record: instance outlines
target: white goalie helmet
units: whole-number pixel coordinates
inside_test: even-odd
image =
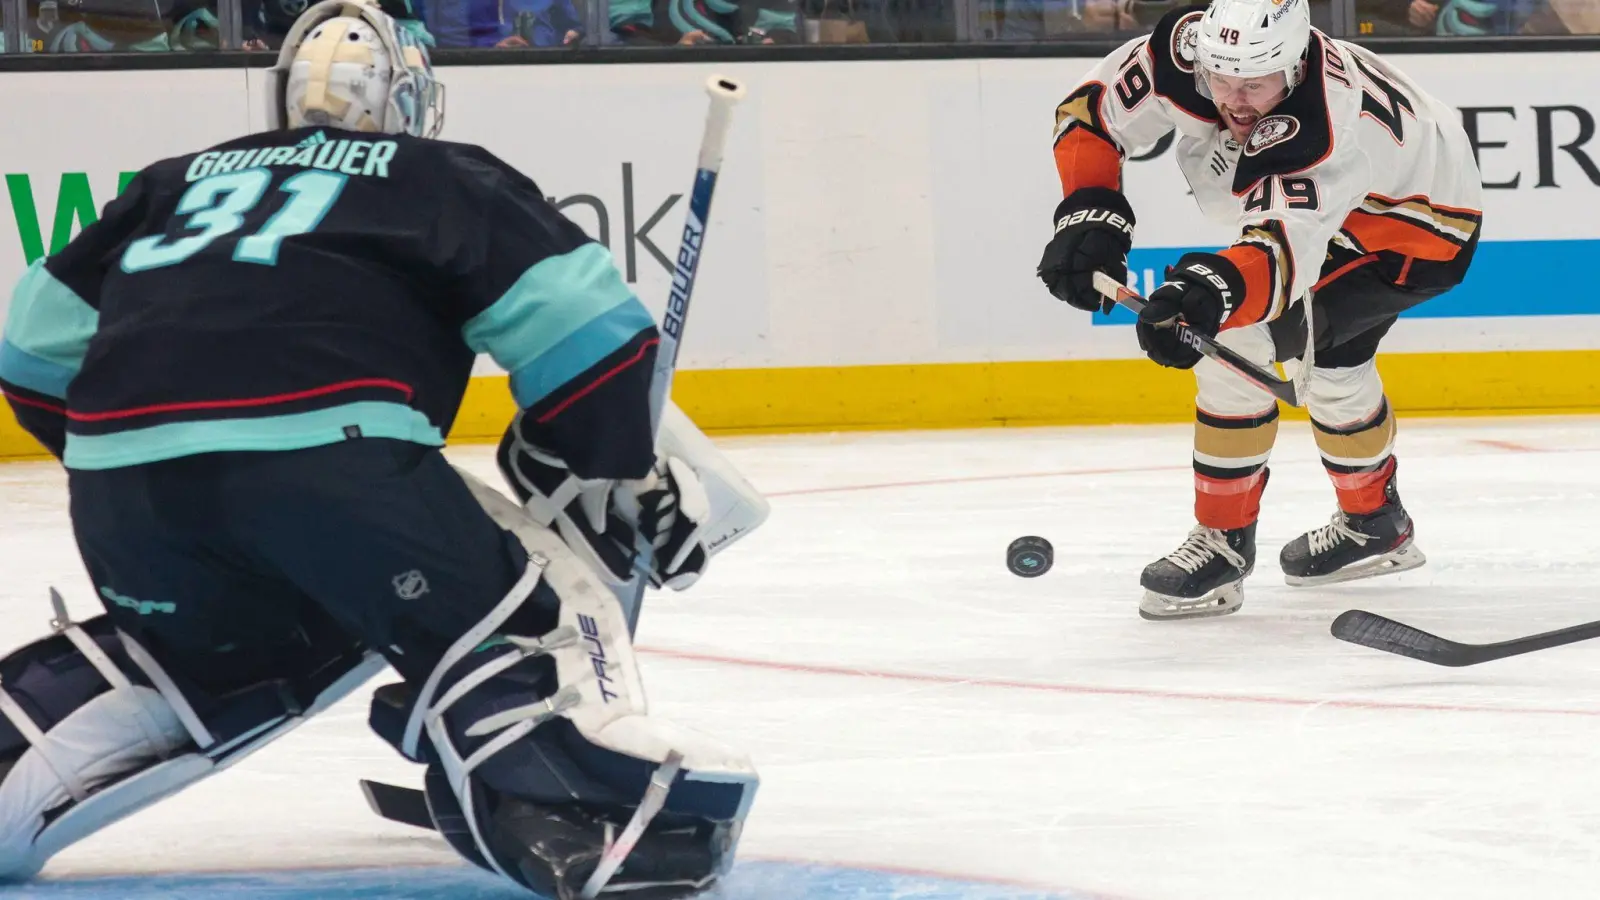
[[[1199,76],[1206,72],[1239,78],[1261,77],[1280,72],[1285,74],[1288,89],[1292,90],[1303,78],[1305,53],[1310,41],[1311,25],[1308,0],[1213,0],[1201,18],[1195,35],[1193,48]]]
[[[271,70],[273,89],[268,112],[269,128],[293,128],[314,125],[364,132],[436,137],[444,120],[444,86],[435,79],[426,47],[410,34],[398,28],[394,20],[370,0],[322,0],[300,15],[284,40],[276,65]]]

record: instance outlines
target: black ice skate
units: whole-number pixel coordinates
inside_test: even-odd
[[[1253,571],[1255,559],[1255,525],[1226,531],[1197,525],[1177,550],[1145,567],[1140,584],[1147,590],[1140,604],[1140,616],[1151,620],[1161,620],[1218,616],[1232,613],[1243,604],[1242,580]]]
[[[1385,488],[1385,505],[1371,513],[1359,515],[1337,512],[1327,525],[1302,535],[1283,547],[1279,560],[1289,585],[1310,586],[1335,583],[1401,572],[1422,566],[1427,559],[1414,544],[1414,524],[1400,503],[1394,479]]]

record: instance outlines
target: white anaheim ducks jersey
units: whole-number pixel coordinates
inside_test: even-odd
[[[1087,187],[1121,189],[1121,162],[1128,149],[1146,147],[1176,128],[1176,157],[1207,217],[1240,228],[1236,244],[1219,252],[1237,266],[1246,294],[1228,323],[1229,327],[1274,319],[1327,276],[1331,242],[1351,252],[1337,255],[1339,266],[1372,265],[1390,284],[1433,292],[1460,283],[1481,225],[1481,184],[1471,147],[1455,112],[1371,52],[1312,30],[1303,79],[1279,106],[1259,120],[1242,148],[1221,123],[1215,105],[1197,91],[1192,44],[1204,6],[1175,9],[1162,18],[1150,36],[1133,40],[1102,61],[1058,107],[1055,153],[1066,195]]]

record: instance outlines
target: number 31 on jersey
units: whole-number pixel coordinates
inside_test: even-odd
[[[131,243],[121,259],[122,271],[134,273],[181,263],[222,238],[232,235],[245,225],[245,217],[261,203],[273,181],[272,173],[264,167],[209,176],[193,184],[180,199],[175,214],[187,217],[182,228],[199,232],[168,242],[168,235],[154,235]],[[237,238],[232,256],[235,261],[274,266],[282,239],[315,230],[338,199],[348,179],[344,174],[321,171],[305,171],[286,179],[277,191],[289,195],[288,201],[254,234]]]

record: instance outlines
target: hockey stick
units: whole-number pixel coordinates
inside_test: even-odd
[[[1600,637],[1600,621],[1588,623],[1525,637],[1484,644],[1471,644],[1449,640],[1376,614],[1361,610],[1349,610],[1337,617],[1331,625],[1331,634],[1340,640],[1446,667],[1469,666]]]
[[[698,157],[698,166],[677,258],[672,285],[660,329],[661,335],[652,376],[649,401],[653,436],[659,434],[660,424],[670,392],[707,226],[713,193],[719,172],[733,107],[747,94],[744,85],[730,78],[713,75],[706,83],[710,104]],[[627,620],[630,636],[636,632],[638,619],[653,563],[654,548],[641,532],[635,537],[634,580],[617,591]]]
[[[1302,406],[1294,382],[1279,377],[1274,373],[1249,361],[1234,351],[1191,329],[1180,322],[1176,326],[1179,340],[1273,394],[1280,400],[1295,406]],[[1136,313],[1141,312],[1148,303],[1144,298],[1103,272],[1094,272],[1094,287],[1102,294]]]
[[[436,830],[427,803],[426,795],[422,790],[362,779],[360,784],[369,806],[380,817],[402,824],[431,831]]]
[[[657,436],[670,390],[704,240],[714,188],[720,169],[733,106],[746,96],[744,85],[731,78],[713,76],[705,83],[710,103],[698,158],[697,172],[676,263],[672,286],[660,328],[661,335],[651,382],[649,400],[652,436]],[[434,830],[424,791],[368,780],[359,781],[370,808],[382,818],[419,828]],[[654,546],[641,534],[636,537],[633,581],[617,590],[627,620],[630,636],[635,632],[649,573],[653,568]]]

